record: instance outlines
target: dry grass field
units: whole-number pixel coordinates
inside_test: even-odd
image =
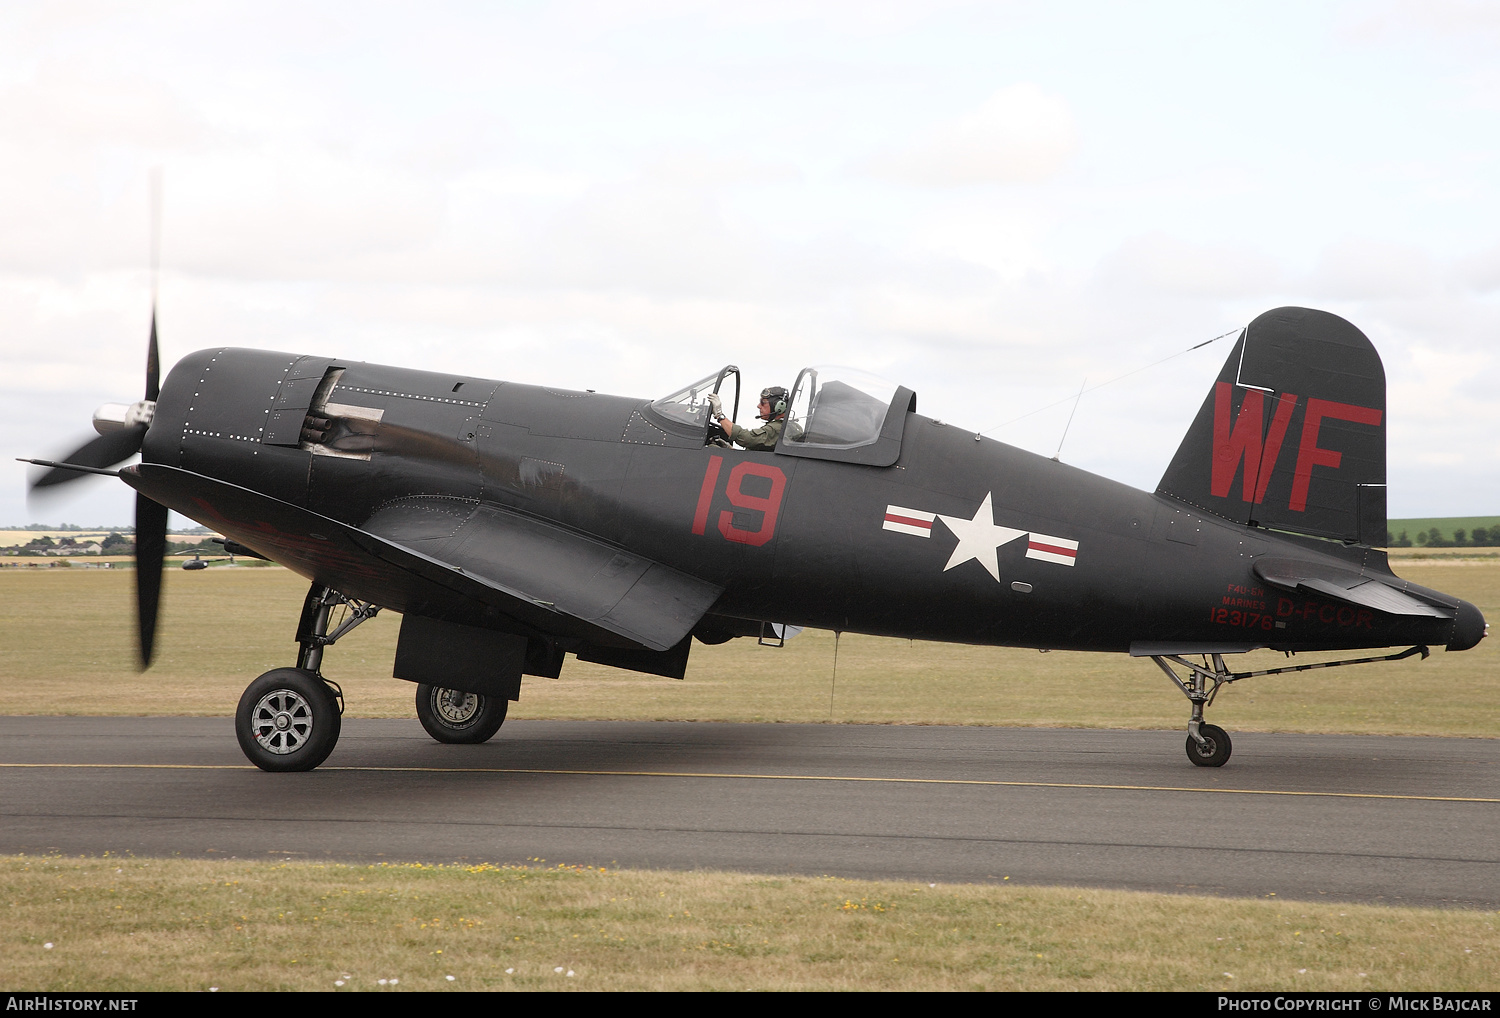
[[[379,866],[221,860],[0,857],[0,984],[50,990],[766,989],[1493,990],[1500,980],[1496,914],[1265,900],[1237,901],[1061,888],[936,885],[697,872],[609,872],[564,866]],[[718,647],[695,646],[687,678],[680,683],[567,660],[560,680],[527,679],[513,717],[729,720],[1183,728],[1187,704],[1150,663],[1112,656],[964,647],[850,636],[840,639],[835,687],[833,635],[810,631],[777,650],[742,640]],[[229,715],[250,677],[293,660],[292,632],[306,583],[281,568],[214,568],[198,572],[167,571],[158,663],[144,675],[134,669],[130,571],[0,568],[0,714]],[[1245,682],[1226,690],[1210,716],[1233,731],[1258,730],[1500,736],[1500,640],[1464,654]],[[362,627],[329,651],[324,670],[342,684],[355,716],[412,716],[412,685],[389,676],[399,618],[386,616]],[[1397,564],[1401,575],[1472,600],[1500,620],[1500,561],[1423,551]],[[1281,656],[1261,653],[1252,666],[1273,667]]]
[[[716,648],[695,644],[687,678],[681,682],[568,660],[559,680],[527,678],[511,717],[1016,725],[1136,728],[1184,728],[1188,704],[1149,661],[1119,656],[956,646],[847,635],[839,641],[836,680],[833,634],[808,631],[777,650],[742,639]],[[144,674],[133,667],[133,575],[127,570],[0,568],[0,714],[227,715],[251,677],[294,660],[292,637],[306,582],[281,568],[215,568],[192,573],[167,570],[157,662]],[[1500,640],[1488,640],[1475,650],[1453,655],[1436,649],[1430,659],[1248,680],[1225,689],[1210,713],[1215,722],[1234,730],[1500,736]],[[353,716],[413,716],[413,685],[389,677],[400,616],[383,615],[329,649],[323,671],[343,686]],[[1400,575],[1474,601],[1491,619],[1500,619],[1500,561],[1427,553],[1398,561]],[[1243,667],[1274,667],[1285,659],[1263,651],[1245,658]]]
[[[570,866],[353,865],[281,862],[0,857],[0,894],[8,907],[0,933],[0,985],[53,990],[311,990],[328,991],[543,990],[891,990],[1494,991],[1500,967],[1496,914],[1268,900],[1240,901],[1065,888],[945,885],[695,872],[614,872]]]

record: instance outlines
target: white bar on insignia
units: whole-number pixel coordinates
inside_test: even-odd
[[[1026,557],[1071,567],[1076,564],[1076,556],[1079,542],[1047,535],[1030,533]]]
[[[931,536],[931,528],[937,514],[888,504],[882,529],[926,538]]]

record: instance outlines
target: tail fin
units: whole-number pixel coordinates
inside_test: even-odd
[[[1373,545],[1384,545],[1386,538],[1385,376],[1381,360],[1367,337],[1347,321],[1322,311],[1291,307],[1272,310],[1257,317],[1241,335],[1161,481],[1156,491],[1235,522]]]

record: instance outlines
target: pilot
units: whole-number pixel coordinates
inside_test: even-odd
[[[710,394],[709,400],[714,418],[729,439],[749,451],[773,451],[785,424],[788,393],[784,387],[772,386],[761,391],[758,418],[766,422],[762,427],[752,430],[745,429],[729,420],[722,410],[722,405],[718,394]]]

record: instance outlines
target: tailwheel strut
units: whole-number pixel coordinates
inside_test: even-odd
[[[1205,655],[1203,665],[1198,665],[1177,655],[1152,656],[1153,660],[1190,701],[1191,709],[1186,746],[1187,756],[1194,765],[1208,767],[1224,766],[1232,753],[1232,743],[1227,733],[1220,727],[1205,723],[1203,716],[1205,708],[1212,703],[1221,687],[1236,678],[1225,665],[1221,654]],[[1186,668],[1189,673],[1184,681],[1167,662]]]
[[[1426,646],[1413,646],[1401,652],[1384,656],[1316,663],[1245,672],[1233,672],[1228,669],[1221,654],[1204,654],[1201,665],[1178,655],[1152,655],[1152,659],[1190,701],[1191,709],[1186,750],[1190,761],[1197,766],[1218,767],[1227,762],[1232,750],[1231,739],[1221,727],[1204,722],[1204,709],[1211,705],[1222,686],[1247,678],[1360,664],[1400,660],[1416,655],[1426,658],[1430,652]],[[1181,678],[1172,665],[1182,667],[1189,674]]]
[[[315,582],[306,597],[296,636],[299,648],[295,667],[273,669],[254,680],[243,693],[236,712],[236,733],[243,752],[258,768],[268,771],[308,771],[318,766],[331,754],[339,737],[344,703],[341,688],[320,673],[323,649],[378,613],[380,607],[352,599]],[[329,627],[333,608],[346,605],[350,613],[330,632]]]

